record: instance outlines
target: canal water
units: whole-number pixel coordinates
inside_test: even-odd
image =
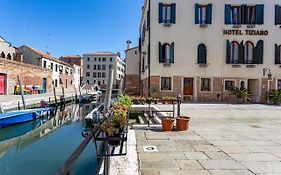
[[[85,122],[84,118],[91,110],[95,108],[97,104],[86,104],[81,106],[74,104],[58,110],[56,116],[51,117],[11,127],[0,129],[0,175],[17,175],[21,174],[28,175],[46,175],[55,174],[59,168],[68,158],[76,148],[84,139],[81,134],[85,126]],[[84,175],[91,174],[96,174],[98,162],[94,143],[90,142],[73,166],[72,174]]]

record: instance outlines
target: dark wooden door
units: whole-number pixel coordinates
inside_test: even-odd
[[[5,94],[5,89],[6,83],[5,85],[6,79],[6,75],[4,74],[0,74],[0,94]]]
[[[193,95],[193,78],[184,78],[184,87],[183,85],[184,89],[184,95]]]

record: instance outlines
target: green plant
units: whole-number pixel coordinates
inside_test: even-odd
[[[233,87],[232,93],[236,96],[237,100],[237,101],[242,100],[242,104],[243,103],[246,101],[251,100],[251,94],[249,90],[244,88],[245,89],[243,89],[236,87],[234,89]]]
[[[153,96],[154,93],[158,92],[158,88],[154,86],[151,86],[149,90],[152,96]]]
[[[280,105],[281,101],[281,90],[271,90],[267,96],[268,96],[268,98],[272,103]]]
[[[121,94],[117,101],[116,100],[115,104],[127,106],[129,109],[131,107],[133,103],[132,102],[132,98],[124,94]]]
[[[116,127],[113,121],[114,120],[108,120],[104,122],[103,123],[101,126],[101,130],[105,132],[107,135],[108,136],[113,136],[119,133],[119,128]]]

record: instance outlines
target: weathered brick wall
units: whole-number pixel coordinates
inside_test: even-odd
[[[133,95],[137,96],[140,95],[139,90],[140,85],[139,80],[139,75],[126,74],[125,87],[125,92],[129,95]]]
[[[14,92],[14,88],[18,83],[17,78],[17,74],[18,76],[19,74],[22,85],[38,85],[42,87],[43,85],[43,78],[47,78],[47,91],[52,90],[52,73],[50,70],[46,69],[33,65],[23,63],[15,61],[11,61],[6,59],[0,58],[0,73],[3,73],[7,75],[7,82],[8,86],[7,90],[8,94],[13,94]]]

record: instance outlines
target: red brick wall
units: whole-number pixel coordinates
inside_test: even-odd
[[[132,75],[126,74],[125,87],[125,92],[129,95],[133,95],[137,96],[140,95],[139,90],[140,86],[139,79],[139,75]]]
[[[5,59],[0,58],[0,73],[2,73],[7,74],[8,92],[8,94],[13,94],[15,85],[18,85],[17,74],[18,76],[19,74],[22,85],[39,85],[41,88],[43,85],[43,78],[47,78],[47,91],[52,90],[52,73],[50,70],[46,69],[33,65],[22,63],[16,61],[12,61]]]

